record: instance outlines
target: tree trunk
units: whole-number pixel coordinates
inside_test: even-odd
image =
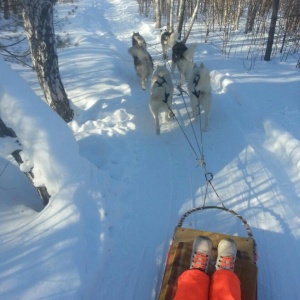
[[[49,202],[51,196],[49,194],[46,187],[44,186],[36,187],[34,186],[38,193],[41,198],[42,198],[44,206],[46,206]],[[11,154],[19,165],[20,165],[24,162],[23,161],[20,155],[21,150],[17,150],[12,153]],[[31,171],[23,173],[26,175],[26,176],[31,182],[33,185],[34,175],[32,171]]]
[[[192,15],[189,27],[186,33],[184,38],[183,38],[182,42],[185,44],[188,38],[194,23],[197,16],[198,10],[199,10],[200,0],[197,0],[196,7],[194,8],[193,15]]]
[[[296,68],[300,68],[300,58],[299,58],[296,65]]]
[[[61,80],[58,63],[58,58],[56,48],[55,35],[53,21],[53,0],[22,0],[23,8],[23,15],[24,25],[31,53],[32,62],[38,78],[39,83],[44,93],[46,102],[67,122],[72,121],[74,113],[70,106],[68,98]]]
[[[1,118],[0,119],[0,137],[10,137],[15,138],[17,137],[15,133],[12,129],[7,127]],[[37,187],[34,186],[38,193],[42,199],[45,206],[49,203],[50,195],[49,195],[46,187],[45,186]],[[20,155],[21,149],[19,149],[12,152],[11,154],[19,165],[20,165],[24,162],[23,161]],[[31,182],[33,184],[34,175],[32,171],[31,171],[23,173],[26,175],[26,176]],[[20,147],[21,148],[21,144]]]
[[[155,0],[156,4],[156,10],[155,8],[156,14],[156,22],[155,26],[156,28],[160,28],[161,26],[161,0]]]
[[[139,8],[139,15],[142,15],[143,11],[143,4],[142,0],[138,0]]]
[[[4,15],[4,19],[7,19],[8,20],[10,16],[10,14],[8,0],[4,0],[3,3],[3,9]]]
[[[242,10],[244,6],[244,0],[240,1],[238,1],[237,6],[237,10],[235,14],[235,30],[238,30],[240,21],[240,18],[242,14]]]
[[[186,0],[180,0],[180,2],[178,12],[177,27],[177,31],[179,34],[179,39],[181,39],[182,30],[184,19],[184,13]]]
[[[271,21],[268,38],[266,50],[264,58],[265,61],[270,61],[274,39],[276,25],[278,13],[279,5],[279,0],[273,0],[272,13]]]
[[[169,24],[168,31],[173,31],[173,14],[174,2],[173,0],[169,0],[169,14],[168,18],[169,20]]]
[[[259,8],[260,2],[262,0],[257,0],[253,1],[250,1],[248,7],[248,13],[245,32],[247,35],[247,33],[252,31],[257,12]]]

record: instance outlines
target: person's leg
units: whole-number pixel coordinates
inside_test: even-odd
[[[177,290],[175,295],[174,300],[208,300],[210,278],[206,273],[197,269],[189,269],[182,273],[179,277],[177,283]]]
[[[219,242],[218,248],[218,257],[216,263],[216,270],[211,279],[209,297],[210,300],[241,300],[241,296],[240,281],[238,277],[234,272],[234,267],[236,256],[237,251],[235,242],[231,239],[224,239]]]
[[[212,248],[212,243],[210,239],[206,237],[197,237],[194,241],[192,254],[191,256],[190,269],[182,273],[179,277],[177,281],[177,290],[175,295],[174,300],[208,300],[210,278],[207,274],[209,258]]]
[[[240,300],[241,298],[240,281],[238,277],[234,272],[226,270],[220,269],[215,272],[211,278],[209,299],[212,300]]]

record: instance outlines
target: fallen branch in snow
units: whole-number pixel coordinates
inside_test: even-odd
[[[7,127],[1,118],[0,119],[0,137],[8,137],[15,138],[17,137],[15,133],[12,129]],[[42,199],[45,206],[49,203],[50,196],[45,186],[36,187],[34,186],[38,193]],[[18,164],[20,166],[23,162],[23,161],[20,155],[21,149],[18,149],[14,151],[11,154]],[[24,173],[29,180],[30,180],[33,185],[34,175],[32,171],[31,170],[29,171]],[[2,172],[0,176],[1,176],[3,172]],[[21,148],[21,144],[20,147]]]

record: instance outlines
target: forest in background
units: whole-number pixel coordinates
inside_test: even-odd
[[[286,61],[287,57],[292,56],[295,60],[295,66],[300,68],[300,0],[294,0],[167,0],[131,0],[138,2],[139,14],[154,19],[157,28],[165,28],[170,31],[175,30],[179,31],[184,42],[188,40],[194,42],[190,34],[191,29],[201,30],[203,38],[199,42],[212,43],[216,40],[221,41],[220,51],[228,57],[235,54],[234,43],[237,38],[242,41],[243,45],[247,50],[248,54],[245,58],[252,61],[264,59],[268,61],[278,54],[281,61]],[[10,0],[0,0],[0,52],[8,60],[30,65],[30,56],[29,49],[24,52],[24,45],[18,47],[19,43],[26,39],[23,28],[22,7],[24,1]],[[56,35],[56,47],[66,47],[70,45],[69,36],[66,32],[64,36]],[[73,14],[80,0],[52,0],[55,8],[55,3],[73,3],[75,8],[67,14]],[[54,18],[56,26],[62,26],[67,21],[68,15],[59,20]]]
[[[235,51],[232,48],[233,42],[238,38],[243,41],[244,46],[248,48],[248,54],[246,58],[251,60],[262,59],[269,60],[276,55],[280,54],[280,60],[285,61],[289,55],[295,56],[296,67],[300,67],[299,51],[300,41],[300,0],[185,0],[137,0],[139,5],[139,13],[154,19],[158,28],[164,27],[168,30],[178,30],[185,41],[189,36],[191,27],[197,28],[203,32],[203,40],[200,42],[213,43],[215,39],[222,42],[222,46],[220,50],[224,55],[229,56]]]

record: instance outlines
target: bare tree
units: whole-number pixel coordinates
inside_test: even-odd
[[[139,11],[140,15],[144,14],[147,18],[148,16],[150,7],[149,9],[150,4],[151,6],[151,1],[153,0],[138,0],[139,7]]]
[[[189,26],[182,41],[184,43],[186,43],[187,40],[191,31],[197,15],[199,9],[200,1],[201,0],[197,0],[196,5],[194,9],[194,10]]]
[[[180,0],[178,11],[177,26],[177,31],[179,34],[179,39],[181,39],[182,30],[184,19],[185,8],[186,0]]]
[[[173,31],[173,14],[174,0],[166,0],[166,16],[167,30],[169,31]]]
[[[274,39],[276,24],[278,15],[279,5],[279,0],[273,0],[272,11],[271,23],[270,26],[268,38],[267,45],[264,58],[265,61],[270,61]]]
[[[246,25],[245,33],[251,32],[253,28],[255,19],[258,11],[261,0],[250,0],[248,3],[248,13]]]
[[[235,31],[239,29],[241,18],[246,18],[245,31],[246,34],[242,43],[249,48],[248,54],[255,55],[259,55],[263,60],[266,50],[264,46],[267,44],[267,51],[271,51],[270,56],[276,54],[277,49],[281,53],[282,57],[290,55],[298,55],[300,47],[300,37],[299,33],[300,23],[300,0],[280,1],[280,6],[278,1],[278,8],[279,22],[274,15],[274,0],[200,0],[198,11],[194,9],[198,4],[198,0],[160,0],[164,8],[161,15],[166,17],[167,30],[172,30],[174,24],[180,35],[179,38],[186,42],[195,21],[194,14],[197,11],[199,17],[198,21],[206,26],[205,42],[208,42],[209,36],[220,38],[223,42],[222,52],[229,55],[233,49],[231,41],[237,35]],[[136,0],[140,3],[149,3],[150,9],[156,9],[157,0]],[[190,18],[190,21],[186,29],[185,21]],[[267,38],[265,33],[269,31],[269,37]],[[217,30],[221,33],[216,32]]]
[[[161,5],[161,0],[155,0],[156,4],[156,10],[155,8],[156,14],[156,22],[155,26],[156,28],[160,28],[161,26],[161,10],[162,12]]]
[[[46,102],[67,122],[71,121],[74,115],[73,111],[70,107],[70,103],[61,80],[58,63],[58,58],[57,54],[53,21],[53,0],[22,0],[23,8],[23,15],[24,25],[30,49],[33,66],[37,74],[38,80],[44,94]]]
[[[246,0],[237,0],[236,6],[235,19],[234,17],[235,26],[234,24],[235,30],[238,30],[239,26],[240,18],[242,14],[242,10],[244,5],[244,1]]]

